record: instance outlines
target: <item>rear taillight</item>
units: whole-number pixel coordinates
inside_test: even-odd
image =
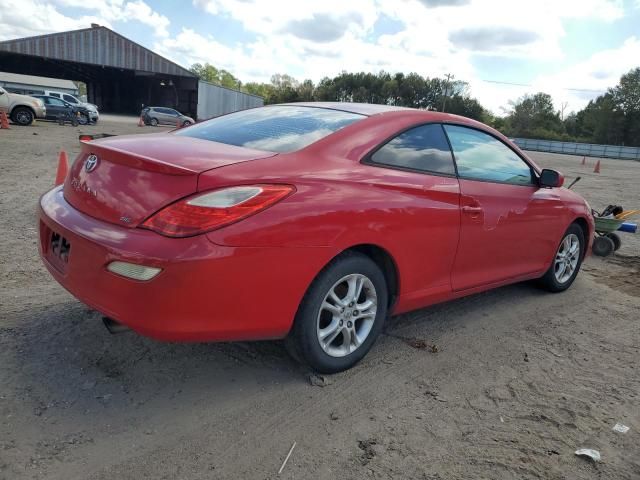
[[[284,185],[252,185],[225,188],[189,197],[168,206],[148,218],[141,226],[166,236],[175,237],[187,237],[214,230],[238,221],[263,210],[275,204],[295,191],[294,186]]]

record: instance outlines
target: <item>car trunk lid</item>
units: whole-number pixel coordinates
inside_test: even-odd
[[[260,151],[193,138],[166,134],[151,134],[112,137],[82,143],[82,150],[73,165],[64,185],[64,195],[68,202],[78,210],[95,218],[127,227],[136,227],[149,216],[165,206],[197,191],[199,174],[205,171],[225,166],[275,155],[271,152]]]

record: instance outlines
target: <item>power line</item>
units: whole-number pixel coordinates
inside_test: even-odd
[[[580,92],[591,93],[606,93],[607,90],[600,90],[579,88],[561,87],[555,87],[564,90]],[[508,85],[526,87],[534,87],[530,84],[525,84],[519,83],[490,80],[482,79],[483,82],[491,83],[496,84]]]

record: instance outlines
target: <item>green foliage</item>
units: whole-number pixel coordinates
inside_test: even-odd
[[[228,88],[237,89],[241,88],[241,82],[231,73],[223,69],[219,69],[207,63],[203,64],[197,63],[192,65],[190,71],[195,74],[201,79],[208,82]]]
[[[545,93],[536,93],[538,94],[524,96],[517,101],[512,103],[513,109],[511,113],[506,120],[505,129],[508,135],[527,138],[557,139],[564,131],[560,115],[554,109],[553,102],[551,96]]]

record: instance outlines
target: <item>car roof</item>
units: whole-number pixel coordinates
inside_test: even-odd
[[[277,104],[280,106],[296,106],[322,108],[354,113],[368,116],[386,112],[402,110],[415,110],[410,108],[397,106],[349,102],[294,102],[292,103]]]

